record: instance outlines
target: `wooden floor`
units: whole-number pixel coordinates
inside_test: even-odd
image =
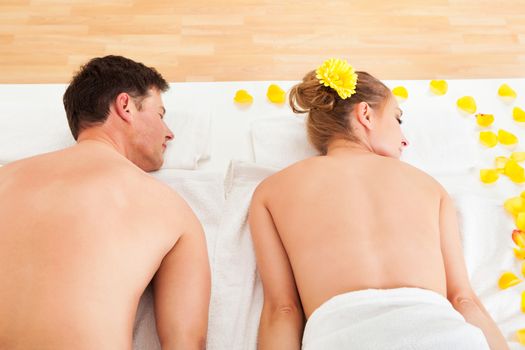
[[[65,83],[80,65],[92,57],[110,54],[124,55],[155,67],[170,81],[291,80],[299,79],[329,56],[346,57],[357,69],[368,71],[382,79],[401,79],[525,77],[525,0],[490,1],[484,0],[363,0],[315,1],[301,0],[105,0],[0,0],[0,83]]]

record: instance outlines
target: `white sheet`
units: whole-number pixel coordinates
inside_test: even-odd
[[[187,199],[204,222],[212,260],[213,284],[208,345],[210,349],[253,349],[262,299],[260,284],[253,269],[254,258],[245,220],[251,193],[259,181],[275,170],[266,166],[280,168],[307,155],[313,149],[304,142],[305,148],[290,146],[289,139],[300,141],[299,124],[286,105],[275,105],[268,102],[265,95],[269,82],[219,82],[215,83],[173,83],[169,94],[164,96],[169,125],[177,119],[177,112],[196,115],[199,122],[211,119],[209,137],[194,134],[206,129],[192,126],[190,132],[173,130],[181,143],[183,135],[189,137],[188,143],[198,142],[200,150],[206,149],[211,158],[201,161],[206,156],[189,157],[188,168],[195,168],[195,159],[199,158],[198,171],[190,172],[180,180],[180,174],[167,172],[159,178],[189,194]],[[428,81],[387,81],[388,86],[405,85],[411,95],[401,106],[405,114],[403,127],[411,143],[403,159],[422,168],[438,179],[452,195],[458,208],[468,269],[475,289],[511,344],[511,348],[519,349],[514,331],[525,326],[525,317],[520,310],[520,297],[525,288],[523,284],[501,291],[497,288],[497,279],[502,272],[509,270],[521,276],[521,263],[513,257],[511,235],[514,223],[501,207],[505,198],[518,195],[525,187],[502,178],[494,185],[482,185],[477,177],[479,168],[491,167],[495,155],[509,155],[511,150],[498,145],[493,149],[487,149],[477,144],[478,129],[472,116],[464,116],[455,109],[455,101],[460,96],[471,95],[476,98],[479,112],[495,114],[496,120],[493,130],[504,128],[522,137],[524,128],[511,120],[512,106],[521,106],[525,92],[525,79],[499,79],[495,80],[449,80],[449,94],[441,97],[428,94]],[[0,85],[2,113],[0,117],[0,162],[56,149],[72,142],[60,100],[65,85]],[[222,188],[222,175],[211,186],[199,181],[201,172],[214,171],[224,174],[231,159],[261,163],[251,166],[246,163],[236,163],[226,180],[229,196],[219,202],[218,190],[210,190],[210,198],[217,198],[217,207],[199,203],[208,201],[207,189],[214,186]],[[518,92],[518,99],[512,104],[503,103],[496,95],[497,88],[506,81]],[[236,90],[246,88],[254,97],[254,103],[247,107],[236,106],[232,100]],[[203,190],[179,187],[176,183],[184,183],[194,177]],[[289,128],[279,128],[281,119],[288,119]],[[278,82],[286,90],[295,82]],[[178,155],[174,142],[167,152]],[[523,151],[524,138],[516,149]],[[147,346],[138,349],[155,349]],[[145,321],[139,317],[138,324]]]

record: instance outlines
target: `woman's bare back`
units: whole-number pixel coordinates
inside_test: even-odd
[[[441,188],[432,178],[418,170],[398,160],[375,155],[358,153],[359,154],[316,157],[298,163],[268,178],[260,187],[261,195],[265,200],[290,262],[304,311],[307,317],[324,302],[336,295],[355,290],[374,288],[418,287],[432,290],[446,296],[445,270],[440,246],[439,216]]]

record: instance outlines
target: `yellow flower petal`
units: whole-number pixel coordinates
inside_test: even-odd
[[[507,157],[501,156],[499,156],[495,158],[495,163],[496,169],[504,169],[505,166],[509,159]]]
[[[445,95],[448,90],[448,83],[444,80],[431,80],[430,83],[430,88],[431,92],[437,95]]]
[[[513,134],[502,129],[501,129],[499,130],[498,131],[498,140],[501,144],[506,145],[512,145],[518,143],[518,141],[517,137]]]
[[[512,152],[510,156],[510,160],[511,159],[517,162],[520,162],[525,160],[525,152]]]
[[[521,345],[525,345],[525,329],[521,329],[516,332],[516,333],[518,340]]]
[[[483,183],[488,184],[496,182],[499,178],[499,174],[496,170],[492,169],[481,169],[480,172],[480,179]]]
[[[504,174],[508,176],[513,182],[517,183],[521,183],[525,182],[525,169],[519,165],[516,161],[512,160],[509,160],[505,165],[504,170]]]
[[[516,161],[512,160],[508,160],[505,165],[504,168],[504,174],[510,177],[521,175],[524,171],[523,167],[520,166]]]
[[[525,199],[521,197],[514,197],[507,199],[504,203],[504,208],[510,213],[515,216],[520,212],[525,210],[524,206],[525,204]]]
[[[513,110],[513,119],[517,122],[525,122],[525,111],[519,107],[514,107]]]
[[[525,260],[525,251],[524,249],[514,248],[513,248],[515,256],[518,260]]]
[[[459,109],[469,114],[473,114],[476,112],[477,108],[476,103],[473,97],[469,96],[465,96],[460,98],[457,100],[457,105]]]
[[[516,217],[516,218],[515,222],[517,227],[521,230],[525,230],[525,213],[523,212],[519,212]]]
[[[523,281],[517,277],[514,273],[510,272],[506,272],[501,275],[501,276],[498,282],[498,285],[500,289],[505,289],[518,284]]]
[[[498,95],[501,97],[514,99],[517,95],[515,91],[507,84],[503,84],[499,87],[498,91]]]
[[[515,228],[512,233],[512,238],[515,244],[518,245],[519,248],[525,248],[525,232],[520,230],[516,230]]]
[[[284,103],[286,98],[286,94],[284,90],[279,87],[278,85],[272,84],[268,87],[267,94],[267,96],[269,100],[273,103]]]
[[[487,127],[491,125],[494,121],[494,116],[491,114],[483,114],[479,113],[481,114],[476,114],[476,120],[478,125],[482,127]]]
[[[244,104],[248,104],[253,102],[253,98],[246,90],[242,90],[242,89],[237,91],[234,97],[234,101],[237,103]]]
[[[521,184],[525,183],[525,175],[522,174],[522,175],[511,177],[510,176],[511,181],[515,182],[513,183]]]
[[[406,100],[408,97],[408,93],[407,89],[403,86],[398,86],[392,89],[392,93],[395,97],[400,99],[402,100]]]
[[[497,135],[494,132],[490,131],[484,131],[480,132],[479,137],[480,143],[489,148],[493,147],[498,143],[498,139]]]

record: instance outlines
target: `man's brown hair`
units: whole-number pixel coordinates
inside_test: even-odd
[[[78,139],[79,132],[88,127],[105,122],[109,113],[110,105],[120,93],[124,92],[130,94],[140,109],[140,103],[148,94],[148,89],[155,88],[162,92],[168,91],[169,86],[163,77],[153,68],[127,58],[120,56],[109,55],[109,56],[93,58],[76,73],[63,96],[63,101],[69,125],[74,138]]]

